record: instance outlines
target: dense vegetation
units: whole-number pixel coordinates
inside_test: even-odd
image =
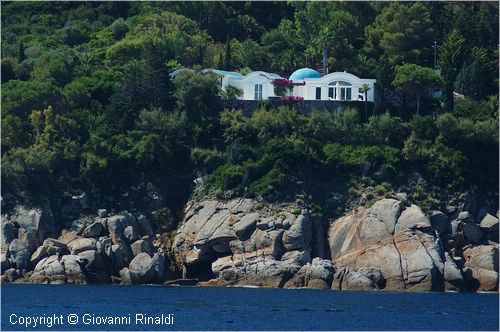
[[[155,215],[161,224],[175,226],[175,219],[192,191],[195,177],[204,177],[203,191],[226,197],[242,195],[272,199],[294,199],[298,194],[320,203],[330,200],[339,191],[354,197],[366,186],[373,186],[380,195],[402,186],[416,198],[430,202],[445,191],[464,191],[474,185],[484,192],[498,190],[498,2],[393,2],[165,2],[2,2],[2,195],[6,203],[39,204],[47,198],[53,205],[83,191],[89,195],[92,208],[137,208]],[[293,104],[278,109],[265,103],[249,117],[237,110],[225,109],[215,77],[198,73],[198,69],[210,67],[241,71],[264,70],[287,75],[302,66],[319,68],[324,48],[328,50],[329,71],[348,71],[360,76],[376,78],[379,103],[372,114],[351,107],[335,114],[322,111],[305,117]],[[194,72],[184,72],[171,82],[169,72],[181,66],[195,68]],[[433,41],[439,46],[436,59],[440,75],[434,71]],[[443,97],[432,97],[430,88],[442,88]]]

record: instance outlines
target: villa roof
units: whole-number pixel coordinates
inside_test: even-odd
[[[313,69],[309,68],[305,67],[307,68],[301,68],[295,71],[290,75],[289,79],[293,81],[303,81],[304,79],[311,78],[321,78],[321,74],[317,71]]]

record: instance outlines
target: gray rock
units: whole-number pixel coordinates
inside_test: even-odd
[[[149,222],[145,216],[143,215],[141,215],[137,217],[137,222],[139,227],[140,233],[143,236],[153,236],[155,235]]]
[[[5,277],[7,282],[13,282],[21,277],[21,276],[17,269],[11,268],[3,272],[3,274]]]
[[[464,212],[460,212],[457,218],[458,220],[466,222],[474,222],[474,220],[470,213],[467,211],[462,211]]]
[[[152,259],[148,254],[144,253],[140,253],[132,260],[128,268],[129,268],[130,275],[132,282],[137,284],[144,283],[148,283],[152,280],[155,275],[155,267],[153,263]]]
[[[22,206],[17,206],[14,213],[11,218],[11,221],[18,224],[22,228],[23,228],[36,239],[36,246],[41,245],[44,239],[51,236],[54,236],[57,232],[54,219],[50,210],[48,209],[28,209]]]
[[[121,284],[128,285],[132,284],[132,281],[129,270],[128,268],[124,268],[120,270],[119,273],[121,281]]]
[[[103,259],[98,254],[96,250],[89,250],[78,253],[78,256],[84,260],[85,264],[85,271],[91,275],[93,283],[110,283],[111,279],[109,274],[108,269]]]
[[[435,234],[429,221],[416,205],[406,207],[394,200],[386,199],[375,203],[370,209],[361,209],[354,214],[348,215],[337,220],[332,223],[329,230],[329,241],[332,260],[335,266],[349,267],[349,272],[357,272],[350,277],[346,271],[345,276],[356,289],[362,286],[368,288],[384,286],[359,273],[361,268],[372,268],[379,269],[385,281],[385,289],[394,290],[437,290],[443,287],[441,277],[444,271],[444,251],[439,239]],[[341,287],[342,282],[334,281],[332,288]],[[338,280],[343,281],[342,272],[338,272]],[[367,278],[373,282],[368,283]]]
[[[64,267],[64,272],[66,276],[66,282],[74,284],[86,284],[87,280],[85,275],[85,271],[84,267],[86,262],[80,256],[74,255],[66,255],[62,257],[62,261],[61,263]]]
[[[106,218],[106,222],[107,226],[109,235],[113,243],[114,244],[118,244],[122,242],[126,242],[124,235],[124,231],[127,226],[134,226],[138,227],[138,223],[134,216],[126,211],[123,211],[118,214],[114,216]]]
[[[297,218],[290,228],[283,233],[283,245],[287,251],[299,250],[303,250],[308,248],[310,244],[312,233],[312,227],[309,215],[306,211],[305,213],[297,217]]]
[[[406,230],[419,228],[424,229],[432,226],[431,225],[428,219],[419,207],[415,205],[410,205],[412,206],[408,207],[403,211],[398,219],[395,229],[395,232],[405,231]]]
[[[385,286],[385,279],[382,272],[379,268],[371,267],[362,267],[356,272],[363,276],[368,278],[368,279],[372,280],[378,289],[383,289]]]
[[[72,241],[68,243],[67,248],[68,246],[69,251],[75,255],[83,251],[90,250],[96,250],[96,240],[92,238],[77,238]]]
[[[338,269],[335,273],[333,279],[332,285],[332,289],[337,290],[372,290],[377,289],[375,282],[367,277],[355,271],[351,271],[348,267],[344,267]]]
[[[100,236],[103,230],[103,227],[101,223],[99,222],[95,222],[88,226],[87,226],[83,232],[83,236],[86,237],[92,237],[92,238]]]
[[[461,273],[451,256],[446,251],[445,256],[446,260],[445,263],[444,270],[445,290],[452,291],[461,291],[465,290],[465,286],[463,278]]]
[[[138,255],[140,253],[144,253],[151,254],[151,249],[149,243],[141,239],[142,240],[138,240],[131,244],[131,250],[134,257]]]
[[[481,219],[480,226],[484,231],[493,232],[497,232],[499,229],[499,219],[495,217],[490,214],[486,213],[486,215]]]
[[[469,290],[490,291],[498,291],[498,247],[491,245],[479,245],[481,246],[470,247],[463,250],[463,256],[465,260],[464,269],[464,278],[469,289]]]
[[[118,272],[124,267],[126,267],[130,261],[130,256],[129,251],[125,243],[121,243],[119,244],[113,244],[111,247],[111,255],[112,265],[113,271]]]
[[[30,253],[36,250],[38,241],[37,240],[33,234],[28,232],[23,228],[19,228],[18,231],[18,239],[28,248]]]
[[[124,230],[124,236],[127,242],[128,243],[132,243],[140,238],[140,236],[137,230],[132,226],[126,226]]]
[[[20,270],[27,269],[31,254],[29,248],[24,243],[17,239],[15,239],[10,243],[9,248],[10,258],[12,266]]]
[[[312,263],[308,263],[300,268],[300,270],[295,274],[293,278],[288,281],[284,286],[284,288],[293,288],[306,287],[311,288],[330,289],[335,269],[330,260],[327,260],[319,258],[313,258]]]
[[[483,237],[483,233],[479,225],[471,222],[464,222],[463,226],[463,230],[465,237],[471,241],[473,243],[478,243],[481,239]]]
[[[259,213],[253,213],[245,215],[234,225],[234,230],[237,237],[243,240],[246,235],[248,235],[248,236],[254,231],[256,223],[259,221],[259,217],[260,219]]]
[[[445,214],[440,211],[431,211],[430,216],[430,221],[433,227],[437,230],[439,234],[443,234],[448,232],[449,222],[448,223],[448,218]]]
[[[5,222],[3,218],[2,217],[0,240],[1,238],[1,248],[6,249],[8,249],[9,245],[13,240],[17,238],[18,232],[17,228],[13,223],[9,222]]]
[[[151,260],[151,264],[153,267],[154,274],[152,279],[154,282],[161,283],[164,281],[165,271],[165,257],[162,253],[156,252],[153,256]]]
[[[10,268],[10,263],[7,250],[2,249],[0,252],[1,272],[5,271]]]

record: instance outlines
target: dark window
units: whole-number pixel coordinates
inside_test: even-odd
[[[335,99],[335,88],[331,87],[329,87],[328,93],[328,97],[334,99]]]
[[[321,98],[321,87],[316,87],[316,100],[320,100]]]

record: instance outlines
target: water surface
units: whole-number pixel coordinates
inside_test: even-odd
[[[6,284],[1,286],[2,295],[1,330],[8,330],[475,330],[499,330],[499,309],[498,294],[450,293],[351,292],[325,290],[197,287],[137,286],[98,285],[99,286]],[[100,317],[122,317],[122,324],[96,324]],[[75,325],[69,324],[69,314],[79,319]],[[152,318],[163,314],[163,321],[151,322]],[[142,324],[135,321],[137,313],[144,319]],[[33,328],[35,316],[41,324]],[[168,314],[174,321],[167,325]],[[126,322],[123,317],[130,317],[130,323]],[[84,324],[83,320],[91,320],[90,324]],[[150,324],[144,320],[150,316]],[[52,317],[52,327],[48,323]],[[31,319],[31,325],[26,323]]]

